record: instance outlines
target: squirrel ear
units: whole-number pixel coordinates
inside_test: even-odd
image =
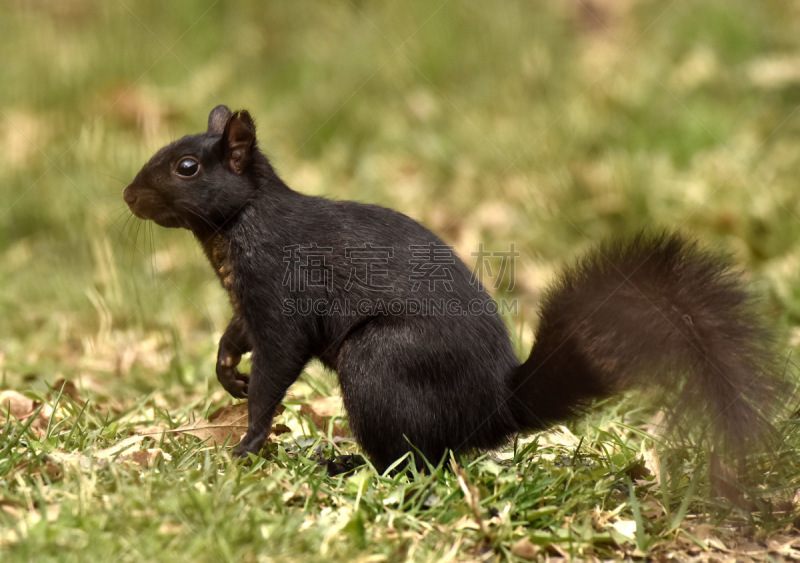
[[[217,105],[210,113],[208,119],[208,127],[207,134],[221,134],[228,120],[231,116],[231,111],[226,105]]]
[[[245,109],[232,114],[225,125],[222,137],[222,144],[224,151],[224,165],[237,174],[242,174],[250,163],[255,145],[255,125],[250,115]]]

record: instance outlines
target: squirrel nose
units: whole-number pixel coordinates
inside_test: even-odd
[[[128,185],[123,192],[123,199],[129,206],[134,204],[137,200],[137,196],[132,188],[132,185]]]

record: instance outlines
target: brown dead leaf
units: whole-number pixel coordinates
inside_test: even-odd
[[[341,398],[337,396],[330,396],[328,397],[324,397],[313,400],[309,406],[312,411],[320,417],[331,418],[340,415],[343,407]]]
[[[115,459],[121,456],[126,455],[138,450],[142,441],[146,438],[146,436],[138,435],[132,435],[111,446],[98,451],[93,454],[93,457],[99,460],[110,460]]]
[[[641,509],[643,515],[650,520],[655,520],[665,515],[666,511],[661,503],[652,498],[647,498],[641,503],[642,505]]]
[[[84,471],[90,471],[94,469],[103,467],[123,456],[128,455],[140,448],[140,443],[147,437],[142,435],[133,435],[112,446],[94,452],[90,451],[84,452],[80,451],[70,452],[56,449],[47,453],[47,463],[62,467],[70,467]]]
[[[138,435],[146,436],[155,438],[159,437],[166,432],[170,430],[161,426],[146,426],[138,425],[133,427],[133,431]]]
[[[478,531],[481,530],[481,526],[475,521],[475,519],[468,516],[463,516],[458,520],[450,525],[452,529],[459,530],[474,530]]]
[[[646,478],[651,476],[652,474],[647,466],[644,461],[640,460],[639,461],[630,466],[627,470],[628,476],[635,482],[646,479]]]
[[[122,456],[118,460],[118,462],[135,464],[145,468],[149,468],[153,466],[156,460],[160,457],[167,459],[170,459],[170,455],[166,453],[160,448],[150,448],[152,449],[138,450]]]
[[[471,508],[474,521],[478,526],[481,531],[485,534],[487,533],[486,526],[482,516],[482,511],[480,505],[480,493],[477,487],[469,481],[468,477],[465,471],[455,463],[451,457],[451,466],[456,477],[459,485],[463,493],[467,505]]]
[[[514,544],[511,550],[512,554],[526,560],[536,560],[540,551],[540,547],[535,545],[527,538],[522,538]]]
[[[766,555],[766,551],[765,547],[757,543],[753,542],[750,542],[746,544],[738,547],[737,551],[742,554],[754,557],[758,556],[762,556]]]
[[[291,503],[301,505],[307,502],[308,498],[312,497],[318,501],[322,501],[329,498],[328,494],[322,491],[311,489],[305,482],[298,487],[292,487],[292,489],[285,492],[281,497],[282,502],[287,505]]]
[[[73,382],[62,378],[57,380],[53,385],[54,391],[70,397],[76,404],[81,405],[85,404],[85,400],[81,398],[79,391]]]
[[[657,452],[654,447],[648,447],[643,454],[643,464],[653,477],[654,481],[654,484],[659,485],[661,477],[661,466],[660,459]]]
[[[572,448],[576,447],[580,444],[581,440],[566,427],[562,425],[557,425],[538,435],[540,443],[543,447],[548,447],[559,446]]]
[[[9,413],[19,420],[23,420],[32,414],[36,408],[36,402],[13,390],[0,391],[0,421],[6,421],[5,417]]]
[[[220,408],[209,416],[208,420],[200,419],[184,424],[174,430],[179,433],[189,434],[216,445],[221,445],[227,441],[231,445],[239,443],[247,430],[248,420],[247,402]]]
[[[244,402],[233,405],[222,407],[213,412],[207,419],[199,419],[183,424],[177,428],[171,429],[155,426],[140,426],[135,429],[138,436],[157,436],[169,433],[189,434],[216,445],[223,445],[227,439],[229,445],[234,445],[239,443],[246,432],[248,427],[248,403]],[[277,424],[271,429],[274,436],[292,431],[289,427],[283,424]],[[275,412],[276,416],[284,412],[285,406],[279,405]]]
[[[558,544],[551,542],[546,547],[547,552],[552,555],[566,561],[570,559],[569,554],[562,548]]]
[[[59,481],[63,479],[63,472],[61,467],[54,463],[47,461],[45,465],[41,469],[42,473],[46,474],[50,481],[53,482]]]
[[[307,405],[302,405],[299,412],[311,418],[317,428],[323,431],[327,429],[329,420],[342,414],[343,408],[341,398],[337,396],[330,396],[316,399]],[[332,433],[334,437],[347,437],[347,432],[338,424],[334,423]]]
[[[61,467],[70,467],[87,471],[91,470],[95,465],[94,461],[91,457],[80,452],[69,452],[62,450],[53,450],[47,453],[46,462]]]
[[[36,413],[41,404],[13,390],[0,391],[0,424],[6,423],[8,414],[23,422]],[[48,418],[52,411],[46,404],[38,413],[37,418],[30,424],[30,430],[37,436],[41,436],[48,423]]]

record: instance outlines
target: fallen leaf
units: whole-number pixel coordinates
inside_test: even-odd
[[[5,390],[0,392],[0,420],[5,421],[6,417],[9,413],[19,420],[23,420],[32,414],[36,408],[36,402],[13,390]]]
[[[473,484],[469,482],[466,472],[462,468],[457,466],[451,457],[451,466],[457,479],[457,481],[464,495],[465,501],[472,511],[472,515],[476,524],[480,530],[486,533],[486,527],[483,520],[480,502],[480,494],[478,488]],[[464,519],[468,518],[465,515]]]
[[[547,544],[546,548],[549,554],[551,554],[563,559],[564,560],[570,560],[569,554],[556,543],[550,542],[552,543]]]
[[[133,463],[146,468],[152,467],[157,459],[161,457],[167,460],[171,459],[170,455],[166,453],[160,448],[150,448],[152,449],[139,450],[120,456],[117,461],[124,463]]]
[[[549,461],[554,461],[558,454],[547,450],[556,447],[566,447],[572,449],[577,448],[580,443],[580,439],[564,426],[559,425],[551,428],[547,431],[539,434],[533,439],[537,439],[541,450],[540,457]]]
[[[132,435],[112,446],[98,451],[93,454],[93,457],[100,459],[109,460],[136,450],[139,445],[146,437],[142,435]]]
[[[4,424],[7,420],[9,414],[22,422],[38,412],[36,419],[30,425],[30,430],[37,436],[41,436],[48,423],[48,418],[52,412],[52,409],[46,405],[38,411],[40,404],[33,400],[13,390],[0,391],[0,424]]]
[[[706,545],[718,551],[729,553],[732,551],[726,547],[719,539],[713,537],[709,537],[709,538],[705,540]]]
[[[765,555],[766,551],[765,547],[754,542],[751,542],[744,545],[738,547],[737,551],[740,553],[752,556]]]
[[[337,396],[330,396],[328,397],[324,397],[313,400],[309,406],[312,411],[319,416],[329,418],[340,415],[343,407],[341,398]]]
[[[311,418],[317,428],[323,431],[327,429],[329,420],[342,414],[343,408],[341,398],[337,396],[330,396],[316,399],[309,404],[300,406],[300,413]],[[332,433],[334,437],[343,437],[347,436],[347,432],[338,424],[334,423]]]
[[[234,405],[223,407],[211,414],[207,420],[199,419],[176,428],[175,432],[192,435],[216,445],[221,445],[227,441],[230,446],[240,442],[247,429],[248,423],[248,417],[247,402]]]
[[[85,404],[86,401],[80,397],[80,394],[77,388],[73,382],[63,379],[59,379],[52,386],[55,392],[59,392],[64,395],[69,396],[76,404],[81,405]]]
[[[63,467],[75,467],[84,470],[91,470],[94,463],[93,459],[89,456],[85,455],[81,452],[68,452],[61,450],[48,451],[46,458],[47,462],[50,463],[57,464]],[[105,464],[104,460],[101,465]]]
[[[137,451],[141,442],[148,436],[140,435],[133,435],[112,446],[93,452],[68,452],[61,450],[54,450],[47,453],[48,465],[53,464],[57,464],[63,467],[74,467],[86,471],[105,467],[111,462]]]
[[[450,525],[452,529],[459,530],[481,530],[481,526],[477,523],[476,523],[474,519],[467,516],[462,516],[460,519]]]
[[[136,434],[145,436],[154,437],[161,435],[171,430],[160,426],[134,426],[133,430]]]
[[[135,430],[138,436],[156,436],[169,433],[186,434],[192,435],[216,445],[222,445],[228,440],[228,445],[234,445],[240,442],[248,427],[248,402],[243,402],[233,405],[222,407],[213,412],[207,419],[199,419],[183,424],[177,428],[171,429],[155,426],[138,426]],[[272,435],[284,434],[292,431],[289,427],[283,424],[276,424],[272,429]],[[285,411],[284,405],[279,405],[275,412],[275,417]]]
[[[305,503],[310,496],[317,500],[323,500],[329,498],[328,494],[322,491],[310,488],[307,484],[303,483],[299,487],[289,491],[286,491],[281,497],[282,503],[287,504],[293,501],[298,501],[301,503]]]
[[[654,447],[648,447],[643,453],[643,463],[653,477],[654,484],[659,485],[661,477],[661,465],[659,456]]]
[[[666,512],[663,506],[659,502],[652,498],[648,498],[642,502],[642,515],[651,520],[655,520],[664,516]]]
[[[515,543],[512,547],[511,553],[516,556],[526,560],[536,560],[541,547],[535,545],[527,538],[522,538]]]
[[[41,469],[42,472],[47,475],[47,476],[51,482],[60,481],[63,477],[63,472],[61,467],[51,461],[47,461],[45,465]]]

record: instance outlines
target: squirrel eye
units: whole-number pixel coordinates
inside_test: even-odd
[[[191,158],[185,158],[178,163],[176,171],[178,175],[185,177],[192,177],[198,172],[199,168],[199,163],[195,160]]]

